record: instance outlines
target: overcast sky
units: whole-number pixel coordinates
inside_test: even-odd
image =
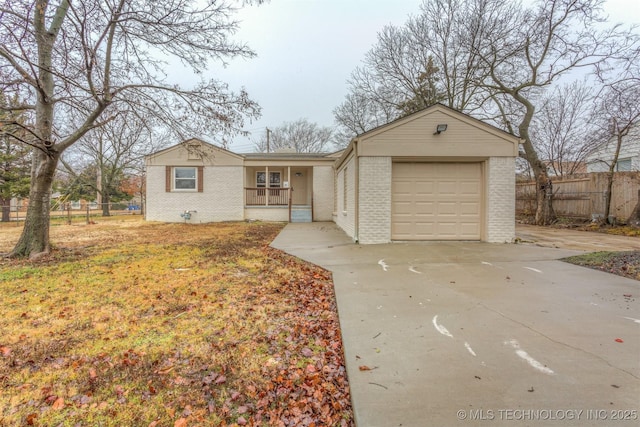
[[[229,83],[232,88],[245,87],[251,97],[262,106],[262,117],[257,121],[246,124],[245,129],[252,132],[250,138],[236,138],[230,147],[235,152],[255,151],[251,140],[257,140],[267,127],[274,128],[285,122],[304,118],[323,126],[334,126],[332,110],[341,103],[347,92],[346,80],[376,41],[376,35],[386,24],[403,25],[409,15],[418,13],[421,0],[273,0],[262,5],[245,7],[239,12],[240,30],[234,38],[248,44],[259,56],[253,59],[233,61],[226,69],[211,69],[212,76]],[[637,0],[609,0],[604,7],[613,22],[640,23],[640,7]]]

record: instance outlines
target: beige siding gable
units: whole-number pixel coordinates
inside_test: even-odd
[[[483,158],[494,156],[516,156],[518,152],[518,138],[468,116],[442,106],[435,106],[362,135],[358,138],[361,143],[359,154],[365,156],[394,156],[435,158],[433,157],[457,157],[461,156]],[[447,124],[447,130],[439,134],[435,134],[436,128],[438,124]]]
[[[146,158],[147,165],[197,166],[199,165],[208,166],[237,166],[243,164],[243,157],[224,149],[197,139],[191,139],[151,155]]]

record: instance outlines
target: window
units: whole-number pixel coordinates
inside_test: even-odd
[[[281,173],[279,172],[270,172],[270,187],[275,187],[280,188],[281,186]]]
[[[274,188],[281,188],[281,172],[269,172],[269,187]],[[266,172],[262,171],[258,171],[256,174],[256,188],[266,188]]]
[[[621,172],[622,171],[631,171],[632,169],[632,165],[631,158],[628,158],[624,159],[619,159],[616,165],[616,170]]]
[[[176,190],[197,190],[197,182],[196,178],[197,174],[195,167],[174,167],[174,187],[172,187]]]
[[[261,188],[267,187],[266,186],[266,172],[257,172],[256,175],[256,187]]]
[[[281,172],[269,172],[269,188],[281,188]],[[256,174],[256,188],[266,188],[266,171],[257,171]],[[275,196],[279,195],[279,191],[272,190],[268,193]],[[265,194],[264,190],[258,190],[258,195],[262,196],[266,195]]]

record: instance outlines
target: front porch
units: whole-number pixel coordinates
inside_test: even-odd
[[[313,216],[313,168],[297,166],[252,166],[245,168],[245,183],[249,185],[245,186],[245,218],[262,220],[294,222],[313,222]]]

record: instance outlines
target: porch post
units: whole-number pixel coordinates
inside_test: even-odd
[[[270,184],[270,179],[268,166],[265,166],[265,206],[269,206],[269,202],[270,188],[269,190]]]
[[[291,168],[289,165],[287,168],[287,181],[289,186],[287,190],[288,198],[289,221],[290,223],[291,221],[292,199],[292,193],[293,189],[291,183]]]

